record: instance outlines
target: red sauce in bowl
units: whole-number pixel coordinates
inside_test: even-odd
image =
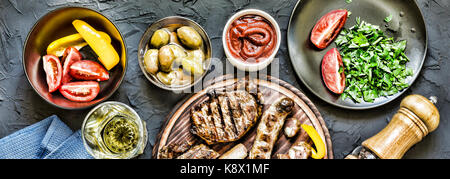
[[[263,17],[256,15],[245,15],[233,21],[229,28],[226,36],[226,40],[228,48],[233,57],[240,59],[245,62],[253,63],[257,63],[271,56],[274,50],[275,46],[277,42],[277,35],[273,27],[270,22]]]

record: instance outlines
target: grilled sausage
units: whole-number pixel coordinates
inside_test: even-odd
[[[257,130],[256,138],[250,151],[249,158],[252,159],[270,159],[274,144],[276,141],[286,118],[292,111],[294,107],[294,103],[293,100],[287,97],[281,97],[274,102],[264,113],[262,116],[259,124]]]

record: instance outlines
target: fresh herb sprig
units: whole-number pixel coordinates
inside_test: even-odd
[[[358,17],[356,20],[357,24],[351,28],[342,30],[335,42],[340,49],[345,69],[346,81],[347,86],[340,98],[345,99],[350,98],[359,103],[363,100],[366,102],[374,102],[375,99],[384,96],[389,96],[395,94],[409,86],[406,81],[406,77],[414,75],[412,69],[405,67],[409,59],[405,54],[406,44],[406,40],[399,41],[395,41],[393,37],[387,37],[379,26],[373,25],[363,21]]]

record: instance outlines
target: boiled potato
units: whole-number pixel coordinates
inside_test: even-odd
[[[175,56],[172,50],[169,45],[164,45],[166,46],[161,47],[158,54],[159,62],[159,66],[161,71],[166,72],[170,72],[172,69],[172,64],[175,58]]]
[[[171,73],[158,72],[157,74],[157,78],[163,83],[167,85],[183,85],[191,82],[192,79],[184,74],[183,70],[181,69],[177,69],[170,72]]]
[[[186,26],[184,26],[177,29],[177,35],[180,41],[186,46],[192,49],[196,49],[200,47],[202,45],[202,41],[203,42],[201,37],[196,30],[195,31],[192,27]]]
[[[205,55],[203,51],[199,49],[197,50],[193,50],[189,51],[189,55],[193,56],[191,57],[195,59],[197,59],[195,60],[201,62],[205,60]]]
[[[177,34],[176,32],[171,32],[170,35],[170,43],[181,45],[178,39]]]
[[[185,59],[184,57],[181,63],[184,70],[188,73],[192,75],[197,76],[201,75],[204,73],[203,64],[204,59],[204,55],[203,51],[199,50],[188,51],[188,55]]]
[[[168,45],[171,49],[174,55],[175,59],[175,63],[179,65],[180,65],[183,58],[187,57],[188,54],[187,54],[183,48],[177,45],[173,45],[171,44],[169,45]]]
[[[156,75],[159,80],[163,83],[167,85],[171,85],[175,78],[173,74],[170,73],[158,72],[157,75]]]
[[[167,44],[168,44],[170,39],[169,34],[166,30],[162,29],[160,29],[155,31],[151,38],[151,40],[150,42],[153,47],[158,48],[159,48]]]
[[[145,69],[148,73],[155,74],[158,70],[159,63],[158,56],[158,50],[156,49],[151,49],[147,51],[144,56],[144,65]]]

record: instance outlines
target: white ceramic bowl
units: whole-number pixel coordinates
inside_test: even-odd
[[[261,70],[268,66],[272,62],[278,51],[280,46],[281,40],[281,32],[278,24],[272,16],[265,12],[261,10],[255,9],[246,9],[238,12],[231,17],[227,22],[224,28],[222,37],[223,47],[228,60],[232,64],[237,68],[243,71],[248,71],[252,72]],[[248,63],[243,61],[242,59],[236,58],[230,53],[227,43],[226,39],[227,33],[229,29],[231,24],[237,19],[246,15],[258,15],[265,18],[268,22],[269,21],[274,29],[277,36],[277,40],[275,48],[272,53],[268,58],[264,59],[257,63]]]

